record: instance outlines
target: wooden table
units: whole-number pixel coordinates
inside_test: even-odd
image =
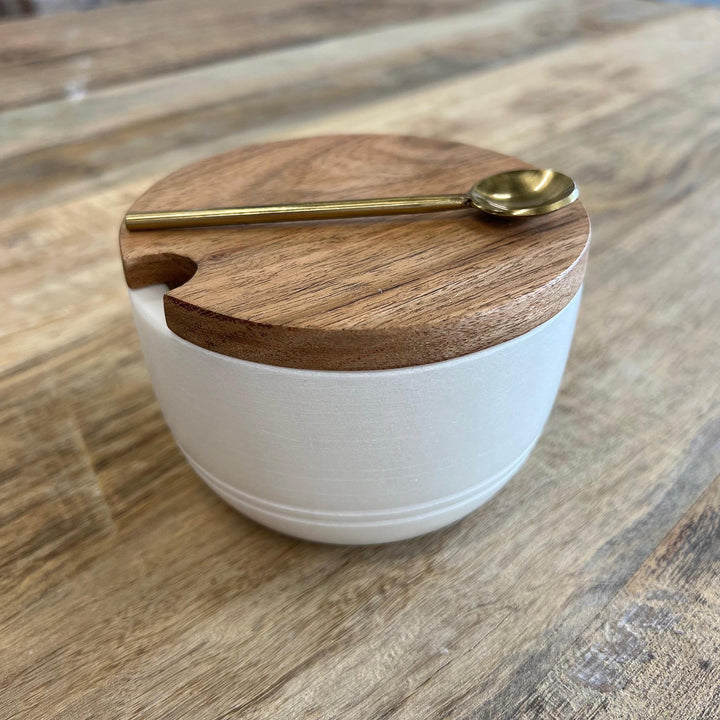
[[[255,10],[234,0],[154,2],[0,23],[1,285],[0,343],[1,607],[0,715],[15,718],[359,718],[719,718],[720,703],[720,10],[632,0],[551,0],[342,3],[266,0]],[[131,320],[115,241],[123,211],[153,180],[190,161],[255,140],[343,131],[403,132],[472,142],[568,172],[578,180],[594,224],[593,246],[577,334],[561,392],[543,438],[523,470],[488,505],[446,531],[390,546],[357,548],[314,545],[274,534],[235,513],[202,484],[182,459],[157,408]]]

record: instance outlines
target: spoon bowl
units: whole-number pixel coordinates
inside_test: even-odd
[[[555,211],[572,203],[578,198],[579,192],[575,183],[568,175],[547,169],[524,169],[499,173],[485,178],[476,184],[471,190],[469,195],[472,206],[484,212],[494,215],[516,217],[541,215]]]

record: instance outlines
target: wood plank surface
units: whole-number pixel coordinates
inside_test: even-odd
[[[673,5],[656,5],[645,2],[574,3],[568,8],[565,0],[525,0],[479,8],[448,17],[442,24],[430,19],[347,36],[333,44],[321,43],[205,66],[194,74],[176,73],[88,92],[80,104],[66,101],[39,104],[6,113],[0,129],[0,152],[5,170],[0,177],[0,193],[7,212],[18,212],[83,191],[114,172],[127,173],[140,164],[146,176],[151,168],[176,168],[192,157],[200,158],[270,134],[271,130],[292,134],[301,118],[327,116],[328,111],[342,108],[484,66],[501,64],[503,60],[585,36],[592,37],[605,25],[634,26],[641,17],[666,14]],[[677,73],[700,72],[706,65],[707,41],[680,66],[666,66],[667,81],[657,72],[655,82],[671,82]],[[627,65],[627,39],[620,55],[612,58],[612,67]],[[662,46],[662,38],[645,40],[645,47],[657,53]],[[599,35],[598,42],[608,42],[606,35]],[[286,65],[296,69],[288,76]]]
[[[118,83],[242,57],[266,54],[271,51],[384,28],[403,28],[401,35],[412,37],[416,27],[412,22],[426,20],[425,26],[435,26],[440,34],[447,23],[460,33],[457,46],[462,42],[462,23],[472,22],[473,13],[484,15],[487,42],[464,49],[490,59],[576,34],[594,32],[674,12],[672,7],[635,0],[600,0],[568,4],[558,0],[542,3],[523,0],[507,3],[490,0],[390,0],[370,3],[357,0],[321,4],[307,0],[269,0],[257,5],[227,0],[199,3],[194,0],[157,0],[138,4],[130,12],[124,7],[103,8],[90,14],[70,13],[0,24],[0,44],[4,69],[0,85],[0,109],[60,98],[77,100],[87,91]],[[384,43],[387,52],[393,43]]]
[[[598,717],[655,717],[658,708],[681,707],[687,716],[702,719],[716,717],[720,706],[720,670],[717,662],[720,631],[720,583],[716,572],[720,562],[720,478],[717,478],[613,600],[572,645],[518,711],[517,718],[530,719],[542,714],[555,718]]]
[[[314,63],[315,41],[368,32],[380,43],[369,63],[373,73],[394,75],[392,40],[408,28],[408,59],[396,82],[349,80],[348,91],[310,91],[316,106],[279,104],[294,75],[272,80],[247,123],[231,119],[244,104],[242,93],[225,99],[222,71],[202,76],[211,87],[163,108],[101,101],[79,100],[67,116],[55,105],[64,59],[74,46],[54,37],[53,27],[73,28],[72,15],[10,22],[26,55],[13,58],[13,88],[27,83],[0,117],[5,157],[0,178],[0,430],[0,717],[6,718],[453,718],[717,718],[720,699],[720,543],[720,203],[720,11],[649,3],[604,3],[606,17],[560,37],[558,28],[576,27],[590,3],[497,3],[507,33],[494,26],[492,50],[434,73],[422,12],[395,3],[363,13],[352,3],[325,23],[308,4],[287,2],[288,23],[273,44],[247,45],[245,60],[291,50]],[[593,223],[593,243],[576,335],[561,392],[543,437],[524,468],[490,503],[451,528],[416,540],[379,547],[351,548],[308,544],[269,532],[234,512],[202,485],[181,457],[156,405],[130,318],[115,237],[122,214],[136,196],[170,169],[246,142],[320,132],[404,132],[474,143],[569,172],[578,180]],[[115,74],[110,40],[87,51],[108,59],[87,90],[133,99],[144,81],[173,83],[187,72],[244,61],[220,41],[205,54],[167,44],[168,65],[130,43]],[[98,29],[117,13],[130,29],[162,9],[164,0],[97,11]],[[234,15],[230,4],[209,2],[193,12],[219,18],[223,36],[263,15]],[[491,8],[458,3],[431,10],[448,23]],[[520,9],[552,32],[526,35],[507,30]],[[330,87],[312,72],[298,87]],[[90,44],[93,12],[79,16]],[[219,115],[206,102],[217,91]]]
[[[90,14],[70,13],[0,25],[0,43],[7,66],[0,108],[62,97],[75,97],[88,89],[237,57],[258,54],[289,45],[299,45],[373,27],[406,22],[425,17],[440,17],[477,5],[471,0],[441,0],[437,2],[412,2],[397,0],[385,3],[365,3],[355,0],[321,5],[305,0],[267,0],[258,6],[224,0],[203,4],[190,0],[159,0],[140,4],[130,12],[124,7],[108,7]]]

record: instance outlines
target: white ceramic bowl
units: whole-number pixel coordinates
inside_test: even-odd
[[[521,466],[537,441],[553,405],[570,347],[581,291],[556,316],[513,340],[455,359],[422,366],[372,371],[316,371],[263,365],[208,351],[176,336],[166,326],[162,299],[167,286],[160,285],[129,291],[137,329],[159,403],[176,440],[193,468],[217,494],[250,518],[280,532],[315,541],[358,544],[386,542],[408,538],[448,525],[474,510],[498,491]]]

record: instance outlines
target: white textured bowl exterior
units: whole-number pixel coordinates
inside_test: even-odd
[[[394,541],[419,535],[456,521],[482,504],[503,486],[529,455],[551,411],[569,350],[581,293],[549,321],[512,340],[459,358],[423,366],[377,371],[318,371],[269,366],[214,353],[179,338],[166,327],[162,299],[167,288],[163,285],[130,291],[136,326],[158,400],[176,441],[195,470],[215,492],[247,516],[278,531],[313,541],[360,544]]]

